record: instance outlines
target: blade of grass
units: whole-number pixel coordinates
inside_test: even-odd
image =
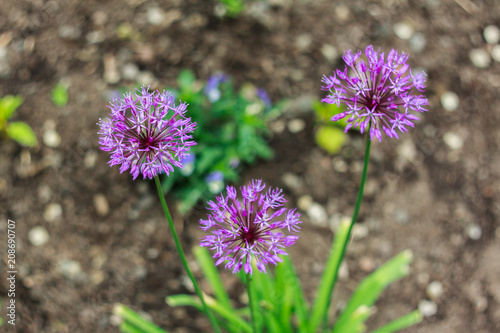
[[[277,266],[276,273],[276,285],[277,295],[282,297],[281,307],[277,310],[280,315],[280,320],[283,327],[287,327],[289,332],[293,332],[292,323],[292,311],[295,314],[300,332],[305,332],[307,329],[307,303],[305,299],[303,291],[290,259],[286,256],[282,256],[283,261],[284,262]]]
[[[218,302],[229,310],[233,309],[228,295],[217,269],[214,264],[209,252],[206,248],[198,246],[193,248],[193,253],[200,266],[204,276],[206,278],[210,285]]]
[[[374,311],[370,308],[364,305],[362,305],[352,312],[348,320],[344,322],[344,323],[341,329],[337,331],[335,327],[331,332],[354,333],[360,333],[364,332],[366,328],[364,323]]]
[[[423,318],[422,313],[418,310],[409,313],[383,326],[371,332],[372,333],[389,333],[396,332],[403,329],[421,322]]]
[[[165,331],[151,322],[145,319],[133,310],[129,308],[122,304],[115,304],[113,311],[114,313],[124,319],[126,322],[140,330],[140,332],[145,333],[165,333]]]
[[[317,331],[321,321],[326,317],[330,303],[330,300],[335,281],[336,269],[342,258],[342,250],[345,242],[347,242],[348,233],[351,222],[343,221],[338,228],[332,246],[329,257],[326,264],[324,272],[322,276],[320,284],[317,291],[311,314],[309,318],[309,332],[313,333]]]
[[[383,290],[391,283],[409,274],[409,265],[412,260],[412,251],[406,250],[394,257],[363,280],[358,286],[351,297],[346,307],[336,322],[334,328],[333,332],[346,332],[344,328],[345,323],[348,322],[350,317],[359,307],[364,306],[371,307],[378,298]]]
[[[252,333],[252,327],[234,311],[232,311],[223,306],[213,298],[205,296],[207,306],[212,310],[227,320],[230,324],[235,326],[243,332],[248,333]],[[200,301],[197,297],[188,295],[174,295],[166,297],[166,303],[169,305],[174,307],[179,306],[191,306],[196,308],[200,311],[204,311]]]

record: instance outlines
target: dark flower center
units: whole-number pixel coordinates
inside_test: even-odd
[[[248,243],[250,245],[251,245],[258,240],[259,233],[257,229],[252,226],[246,233],[244,230],[243,230],[240,235],[241,240]]]
[[[141,137],[140,140],[139,149],[146,149],[150,148],[150,147],[155,145],[155,140],[151,137]]]

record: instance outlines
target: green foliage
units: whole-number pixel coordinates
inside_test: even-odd
[[[254,85],[246,84],[237,93],[231,80],[223,74],[217,74],[211,77],[208,82],[203,85],[198,82],[191,71],[181,71],[178,80],[178,89],[170,89],[180,100],[189,104],[188,116],[197,123],[197,128],[193,135],[197,145],[191,148],[190,152],[194,160],[184,160],[182,169],[162,178],[162,187],[164,192],[172,192],[179,201],[179,211],[184,214],[189,210],[201,199],[207,200],[224,188],[225,183],[238,182],[240,173],[244,164],[254,164],[258,158],[269,159],[273,157],[273,152],[266,142],[265,137],[268,132],[268,122],[281,113],[282,103],[272,107],[266,100],[259,98],[258,90]]]
[[[134,311],[124,305],[120,304],[115,304],[113,311],[115,315],[119,316],[122,320],[119,328],[121,332],[126,333],[167,333],[166,331],[157,326]]]
[[[245,8],[245,0],[218,0],[225,10],[224,16],[225,15],[231,17],[237,17]]]
[[[348,136],[343,132],[347,124],[347,118],[340,119],[339,121],[332,122],[331,119],[334,115],[341,113],[342,109],[334,104],[324,103],[319,101],[315,101],[312,106],[316,116],[316,121],[318,125],[316,131],[315,139],[318,146],[322,148],[330,154],[334,154],[338,153],[345,143]]]
[[[26,123],[21,121],[9,122],[8,121],[14,114],[16,110],[23,102],[22,96],[15,96],[7,95],[0,99],[0,133],[4,137],[10,138],[25,146],[32,147],[38,144],[36,136],[30,126]]]
[[[386,286],[408,274],[408,266],[412,259],[411,253],[407,251],[400,253],[367,277],[360,283],[352,295],[347,306],[333,325],[324,320],[328,317],[331,295],[331,288],[330,283],[332,271],[339,260],[338,246],[334,245],[325,269],[315,302],[310,311],[296,272],[287,256],[282,256],[283,262],[278,264],[273,275],[259,272],[255,265],[252,280],[252,290],[256,311],[255,322],[258,332],[282,333],[291,333],[296,332],[305,333],[328,332],[357,333],[366,332],[364,322],[374,313],[373,304]],[[242,332],[253,333],[252,326],[249,322],[250,318],[250,310],[247,306],[237,310],[231,303],[218,272],[215,268],[209,252],[206,248],[196,247],[194,250],[195,256],[211,288],[215,298],[206,295],[206,303],[219,317],[219,322],[225,327],[228,332]],[[420,322],[422,317],[418,310],[403,316],[371,333],[391,333]],[[174,295],[166,298],[166,302],[171,306],[192,306],[202,311],[201,303],[196,296],[184,295]],[[343,224],[339,227],[334,243],[340,243],[347,235],[349,222]],[[239,276],[242,281],[246,278],[241,271]]]
[[[53,102],[56,106],[61,107],[67,105],[69,98],[68,91],[68,87],[61,83],[59,83],[52,89],[51,94],[51,98]]]

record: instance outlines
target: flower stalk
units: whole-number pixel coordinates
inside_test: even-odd
[[[337,267],[336,265],[333,281],[333,286],[332,293],[333,293],[338,277],[339,270],[344,258],[350,238],[354,224],[356,223],[357,219],[360,209],[363,197],[365,182],[366,182],[369,159],[371,144],[370,136],[367,134],[366,143],[364,157],[364,161],[363,168],[360,185],[354,209],[350,225],[347,234],[346,241],[342,245],[341,255]],[[368,129],[368,134],[370,129],[371,124],[369,124]]]
[[[249,304],[251,315],[251,319],[253,331],[254,333],[258,333],[257,329],[255,313],[255,307],[254,309],[255,304],[252,287],[251,288],[252,279],[251,275],[245,274],[246,276],[246,284],[249,302]]]
[[[188,275],[201,302],[205,312],[209,318],[212,325],[216,333],[220,333],[221,332],[216,319],[213,314],[208,307],[204,299],[203,293],[190,269],[184,252],[178,236],[176,232],[174,224],[167,205],[163,194],[159,176],[155,176],[155,181],[158,192],[163,210],[171,231],[176,247],[178,253],[182,263]]]

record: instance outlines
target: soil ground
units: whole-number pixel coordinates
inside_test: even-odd
[[[329,223],[313,223],[306,213],[300,239],[290,252],[309,300],[313,299],[333,235],[332,228],[342,216],[352,213],[361,171],[364,138],[353,133],[341,153],[332,157],[314,145],[314,118],[307,101],[321,97],[321,76],[343,65],[340,55],[344,50],[362,48],[371,43],[387,52],[392,48],[409,52],[411,67],[424,69],[428,75],[429,112],[423,114],[416,127],[399,139],[373,143],[368,185],[359,219],[360,227],[347,255],[347,272],[340,281],[335,303],[343,303],[361,278],[403,249],[410,249],[415,256],[409,276],[387,288],[377,305],[377,313],[367,323],[371,329],[418,307],[421,300],[430,300],[426,290],[431,281],[440,281],[444,292],[433,299],[438,311],[404,333],[500,333],[500,199],[500,94],[500,64],[489,57],[497,50],[482,37],[486,25],[500,26],[500,7],[496,0],[346,1],[273,0],[256,2],[236,19],[220,19],[214,14],[215,2],[198,0],[53,1],[0,1],[0,96],[13,93],[26,98],[14,119],[29,122],[40,140],[39,148],[27,149],[5,140],[0,143],[0,231],[6,243],[6,219],[16,220],[18,269],[17,282],[17,327],[3,324],[7,332],[118,332],[111,308],[117,301],[148,313],[155,322],[170,332],[211,332],[207,319],[193,309],[168,307],[164,302],[164,296],[190,292],[153,188],[107,166],[108,155],[98,149],[97,121],[106,115],[109,91],[134,82],[152,83],[153,87],[174,86],[179,71],[188,67],[203,81],[216,70],[234,76],[236,83],[251,82],[266,89],[274,101],[285,98],[292,101],[274,127],[278,129],[269,140],[277,158],[248,168],[242,179],[260,178],[270,185],[283,187],[292,207],[306,194],[326,210]],[[174,212],[187,250],[194,246],[200,234],[197,224],[204,211],[202,204],[184,219]],[[70,102],[65,107],[54,107],[49,93],[58,81],[69,85]],[[36,227],[43,227],[51,237],[45,245],[33,246],[27,235]],[[445,111],[440,101],[447,90],[459,95],[458,109]],[[223,272],[235,302],[244,291],[229,273]],[[61,138],[60,144],[46,145],[42,137],[54,130]],[[307,126],[297,133],[291,133],[287,124],[299,118]],[[4,320],[7,285],[3,272],[0,284]],[[486,59],[470,60],[481,49]],[[103,196],[110,209],[102,208]]]

